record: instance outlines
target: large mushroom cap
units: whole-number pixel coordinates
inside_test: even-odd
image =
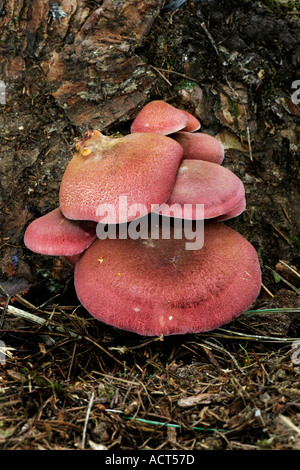
[[[59,207],[30,223],[25,233],[24,242],[27,248],[34,252],[47,255],[62,256],[71,256],[81,254],[96,238],[96,223],[87,221],[81,222],[68,220],[63,215]]]
[[[75,267],[75,286],[78,297],[83,306],[97,319],[110,325],[143,335],[167,335],[193,333],[212,330],[232,320],[249,308],[259,294],[261,283],[261,273],[257,253],[251,244],[241,235],[225,225],[215,222],[205,223],[204,246],[199,250],[186,250],[185,239],[164,238],[147,240],[115,239],[96,240],[80,258]]]
[[[204,218],[208,219],[229,213],[243,202],[245,195],[244,185],[240,179],[230,170],[224,167],[214,163],[198,160],[183,160],[179,168],[175,184],[167,203],[162,205],[159,209],[155,207],[155,212],[159,212],[162,215],[167,215],[181,218],[196,219],[203,218],[202,213],[197,211],[197,205],[204,204]],[[172,213],[169,212],[172,208]],[[184,205],[191,205],[184,207]]]
[[[98,130],[86,132],[82,141],[76,145],[78,152],[69,163],[62,178],[59,197],[61,210],[67,218],[77,220],[90,220],[98,222],[102,220],[108,204],[110,209],[106,215],[105,223],[116,223],[130,221],[138,216],[134,208],[140,205],[142,211],[139,215],[143,215],[151,211],[152,204],[165,202],[169,196],[175,181],[176,175],[183,153],[182,147],[170,137],[154,134],[134,134],[119,138],[104,137]],[[127,212],[126,207],[132,208],[131,213]],[[125,208],[121,207],[126,197]]]
[[[221,142],[214,137],[208,134],[204,133],[192,133],[183,131],[179,131],[181,132],[174,133],[171,137],[179,143],[183,147],[184,153],[183,159],[191,159],[208,161],[214,163],[221,164],[224,158],[224,148]]]
[[[150,102],[144,106],[132,123],[131,128],[131,133],[151,133],[167,135],[178,131],[186,127],[190,120],[187,114],[167,103],[159,100],[155,100]]]

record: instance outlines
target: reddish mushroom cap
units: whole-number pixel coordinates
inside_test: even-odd
[[[76,254],[78,255],[69,256],[65,256],[65,258],[73,267],[77,264],[76,263],[80,257],[80,254]]]
[[[188,122],[186,126],[186,127],[183,128],[182,131],[189,132],[194,132],[200,129],[201,128],[201,124],[199,120],[194,116],[190,113],[184,110],[180,109],[181,112],[185,114],[188,118]]]
[[[189,121],[189,117],[182,111],[163,101],[155,100],[145,105],[134,120],[131,126],[131,133],[151,133],[167,135],[178,131],[186,127]]]
[[[87,221],[85,222],[72,221],[65,218],[61,212],[60,208],[57,208],[52,211],[30,223],[25,233],[24,242],[27,248],[37,253],[48,255],[63,256],[72,256],[82,253],[96,238],[96,223]]]
[[[227,213],[217,217],[216,220],[220,222],[225,221],[238,216],[239,215],[245,210],[246,206],[246,200],[244,197],[243,199],[236,208],[235,208]]]
[[[170,137],[154,134],[134,134],[119,138],[104,137],[99,131],[93,130],[85,133],[82,141],[76,145],[78,152],[69,163],[62,178],[59,196],[61,210],[67,218],[77,220],[92,220],[98,222],[103,220],[103,212],[99,213],[99,208],[104,209],[108,204],[111,209],[106,215],[105,223],[117,223],[130,221],[138,216],[134,208],[138,204],[142,211],[140,215],[150,212],[153,204],[166,201],[171,193],[183,152],[182,147]],[[132,208],[131,213],[121,207],[124,201],[120,202],[121,195],[125,201],[128,208]]]
[[[261,283],[261,273],[257,254],[253,246],[241,235],[225,225],[215,222],[206,222],[203,248],[199,250],[185,250],[186,239],[151,239],[145,240],[115,239],[96,240],[75,264],[75,288],[80,301],[87,311],[99,320],[115,327],[148,336],[193,333],[212,330],[232,320],[249,308],[259,294]]]
[[[204,133],[192,133],[180,131],[181,132],[174,133],[171,137],[179,143],[183,147],[184,153],[184,157],[182,158],[193,160],[191,159],[209,161],[214,163],[221,164],[224,158],[224,148],[221,142],[214,137],[208,134]]]
[[[197,219],[202,218],[202,214],[197,212],[197,204],[204,204],[204,218],[208,219],[220,216],[229,212],[236,208],[243,200],[245,196],[244,186],[242,182],[231,170],[214,163],[198,160],[183,160],[179,168],[176,181],[168,202],[159,208],[156,207],[154,211],[162,215],[172,216],[180,218],[193,219]],[[185,204],[189,206],[184,209]]]

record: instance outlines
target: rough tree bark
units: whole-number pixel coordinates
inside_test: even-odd
[[[0,5],[1,16],[0,25],[2,32],[2,48],[6,53],[1,59],[1,76],[5,79],[19,79],[26,70],[26,58],[34,59],[45,75],[47,88],[64,109],[69,119],[74,125],[82,127],[90,126],[105,129],[116,121],[125,120],[134,115],[138,106],[143,104],[153,84],[153,75],[146,65],[134,52],[150,29],[163,0],[105,0],[100,7],[92,12],[88,6],[89,2],[81,0],[61,0],[54,3],[48,0],[34,0],[30,1],[18,0],[1,0]]]

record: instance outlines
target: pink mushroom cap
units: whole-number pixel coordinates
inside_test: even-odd
[[[65,256],[65,258],[73,267],[77,264],[76,263],[80,257],[80,254],[76,254],[78,255],[69,256]]]
[[[227,213],[217,217],[216,220],[220,222],[228,220],[238,216],[246,209],[246,198],[243,198],[243,199],[236,208],[235,208]]]
[[[77,220],[91,220],[97,222],[102,221],[105,216],[105,223],[117,223],[126,222],[150,212],[153,204],[166,201],[170,195],[183,154],[182,147],[172,139],[162,135],[142,133],[128,135],[118,138],[104,137],[97,129],[85,133],[82,141],[77,144],[78,152],[69,163],[62,178],[59,195],[60,207],[66,218]],[[121,207],[124,202],[125,208]]]
[[[208,134],[204,133],[193,133],[181,131],[180,132],[174,133],[171,137],[179,143],[182,147],[184,151],[184,159],[194,160],[202,160],[220,164],[223,162],[224,156],[224,148],[221,142],[214,137]]]
[[[200,250],[186,250],[185,239],[172,236],[168,239],[114,239],[96,240],[80,258],[75,265],[75,287],[79,300],[88,312],[100,321],[121,329],[148,336],[194,333],[212,330],[231,321],[249,308],[259,294],[261,283],[261,272],[257,254],[253,246],[240,234],[221,223],[211,221],[205,223],[204,244]]]
[[[187,114],[167,103],[159,100],[155,100],[150,102],[143,107],[134,120],[131,126],[131,133],[150,133],[166,135],[176,132],[186,127],[191,119]]]
[[[245,194],[244,186],[241,180],[230,170],[217,164],[205,161],[197,160],[183,160],[179,168],[176,181],[171,194],[167,202],[158,208],[157,206],[153,211],[163,215],[189,219],[198,219],[203,218],[203,214],[197,211],[197,205],[204,204],[204,219],[211,219],[228,213],[244,202]]]
[[[24,237],[25,246],[34,252],[47,255],[62,256],[71,256],[80,254],[89,247],[92,242],[96,239],[96,223],[88,221],[83,222],[79,221],[73,221],[66,219],[59,208],[57,208],[52,211],[30,223],[26,230]]]
[[[194,116],[190,113],[184,110],[180,109],[181,112],[185,114],[188,118],[188,122],[186,126],[182,129],[182,131],[187,132],[194,132],[200,129],[201,128],[201,124],[199,120]]]

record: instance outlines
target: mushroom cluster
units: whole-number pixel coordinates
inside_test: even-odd
[[[65,256],[74,267],[74,282],[78,299],[90,314],[104,323],[146,336],[194,333],[212,330],[231,321],[250,307],[259,294],[261,283],[261,272],[257,254],[254,248],[246,239],[222,222],[242,213],[246,206],[243,182],[233,172],[221,165],[224,158],[224,148],[216,138],[199,131],[201,124],[194,116],[163,101],[156,100],[149,103],[142,109],[132,123],[129,135],[116,138],[104,136],[97,130],[87,131],[76,146],[77,152],[68,164],[61,182],[58,208],[30,223],[25,233],[24,241],[29,250],[46,255]],[[197,229],[201,230],[202,246],[190,247],[197,236]],[[166,237],[163,229],[167,226],[169,230]],[[182,230],[186,222],[190,230]]]

